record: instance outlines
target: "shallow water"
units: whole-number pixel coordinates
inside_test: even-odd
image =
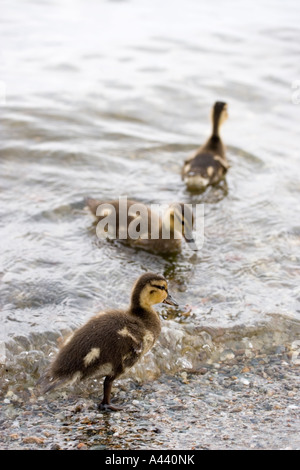
[[[299,349],[300,312],[299,131],[300,104],[296,104],[292,83],[299,78],[300,2],[261,2],[256,7],[252,2],[190,1],[47,1],[2,1],[0,25],[1,61],[0,219],[1,231],[0,304],[2,321],[0,354],[2,363],[9,371],[4,374],[5,388],[32,385],[57,347],[57,338],[85,321],[98,310],[127,304],[131,287],[135,279],[146,270],[161,272],[167,277],[171,291],[181,306],[176,310],[158,307],[162,315],[163,329],[159,343],[130,374],[141,380],[154,378],[165,372],[171,373],[194,368],[242,350],[248,358],[258,350],[267,352],[282,346],[292,351],[292,357],[297,360]],[[178,257],[164,257],[97,240],[92,216],[84,209],[84,197],[89,196],[109,199],[124,195],[149,203],[168,203],[176,201],[205,205],[205,237],[202,249],[194,254],[186,245]],[[229,119],[222,130],[231,167],[227,179],[227,188],[210,188],[203,194],[190,194],[180,179],[181,163],[208,137],[210,107],[215,100],[225,100],[229,107]]]

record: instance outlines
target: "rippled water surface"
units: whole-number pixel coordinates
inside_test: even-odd
[[[300,322],[300,217],[299,130],[300,108],[291,85],[299,79],[300,9],[298,1],[255,2],[148,1],[144,0],[118,1],[54,1],[2,0],[0,24],[1,63],[0,213],[1,236],[0,295],[1,321],[1,362],[27,371],[32,378],[45,366],[59,336],[81,324],[101,308],[127,305],[133,281],[145,270],[161,272],[166,276],[180,307],[174,310],[159,306],[164,328],[158,345],[144,360],[147,366],[136,371],[143,378],[156,376],[163,372],[196,367],[218,354],[243,348],[250,354],[255,347],[264,350],[282,345],[296,349]],[[176,201],[205,205],[205,237],[202,249],[194,254],[186,245],[180,255],[168,258],[97,240],[92,216],[84,209],[84,197],[115,198],[122,195],[149,203],[168,203]],[[222,130],[230,164],[226,188],[210,188],[203,194],[190,194],[181,181],[180,172],[183,162],[208,136],[210,107],[217,100],[227,101],[229,109],[229,118]]]

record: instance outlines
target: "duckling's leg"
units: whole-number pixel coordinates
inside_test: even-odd
[[[104,381],[104,393],[102,402],[98,405],[98,409],[105,411],[105,410],[118,411],[122,410],[122,407],[115,406],[110,404],[110,400],[112,384],[114,380],[116,377],[107,376]]]

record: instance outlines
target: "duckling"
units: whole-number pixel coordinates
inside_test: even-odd
[[[178,306],[177,302],[172,298],[168,291],[167,281],[162,275],[149,272],[140,276],[134,284],[131,295],[131,302],[128,310],[110,310],[99,313],[72,334],[63,345],[50,367],[37,383],[43,393],[77,380],[82,380],[95,374],[101,377],[105,377],[102,401],[99,405],[99,409],[116,411],[122,408],[111,404],[110,400],[113,381],[134,365],[138,360],[152,348],[160,333],[161,329],[160,319],[156,311],[151,307],[155,304],[162,303]]]
[[[99,222],[113,212],[115,216],[113,220],[115,224],[115,229],[111,235],[108,231],[108,238],[116,239],[137,247],[156,253],[167,254],[175,253],[181,251],[183,237],[192,249],[196,249],[196,245],[192,234],[194,223],[194,218],[192,209],[189,204],[179,203],[174,203],[169,206],[162,217],[161,217],[148,206],[137,201],[128,199],[120,200],[102,201],[87,197],[86,202],[87,206]],[[131,233],[130,226],[137,229],[139,227],[139,232]],[[100,205],[104,209],[99,212],[97,210]]]
[[[200,147],[194,155],[185,161],[182,171],[182,178],[187,185],[188,189],[195,190],[203,190],[209,185],[213,185],[219,183],[224,177],[229,167],[229,166],[225,153],[225,147],[219,134],[221,125],[228,117],[227,108],[227,104],[223,102],[216,102],[212,109],[212,134],[205,144]]]

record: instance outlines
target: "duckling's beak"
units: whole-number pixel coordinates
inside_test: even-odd
[[[183,234],[185,239],[187,243],[195,243],[195,241],[193,237],[191,236],[190,238],[190,234],[185,234],[185,233]]]
[[[193,237],[188,237],[184,234],[185,241],[186,241],[189,246],[192,250],[197,251],[198,249],[195,241]]]
[[[179,304],[174,300],[172,296],[168,293],[167,297],[164,299],[163,303],[175,306],[179,306]]]

